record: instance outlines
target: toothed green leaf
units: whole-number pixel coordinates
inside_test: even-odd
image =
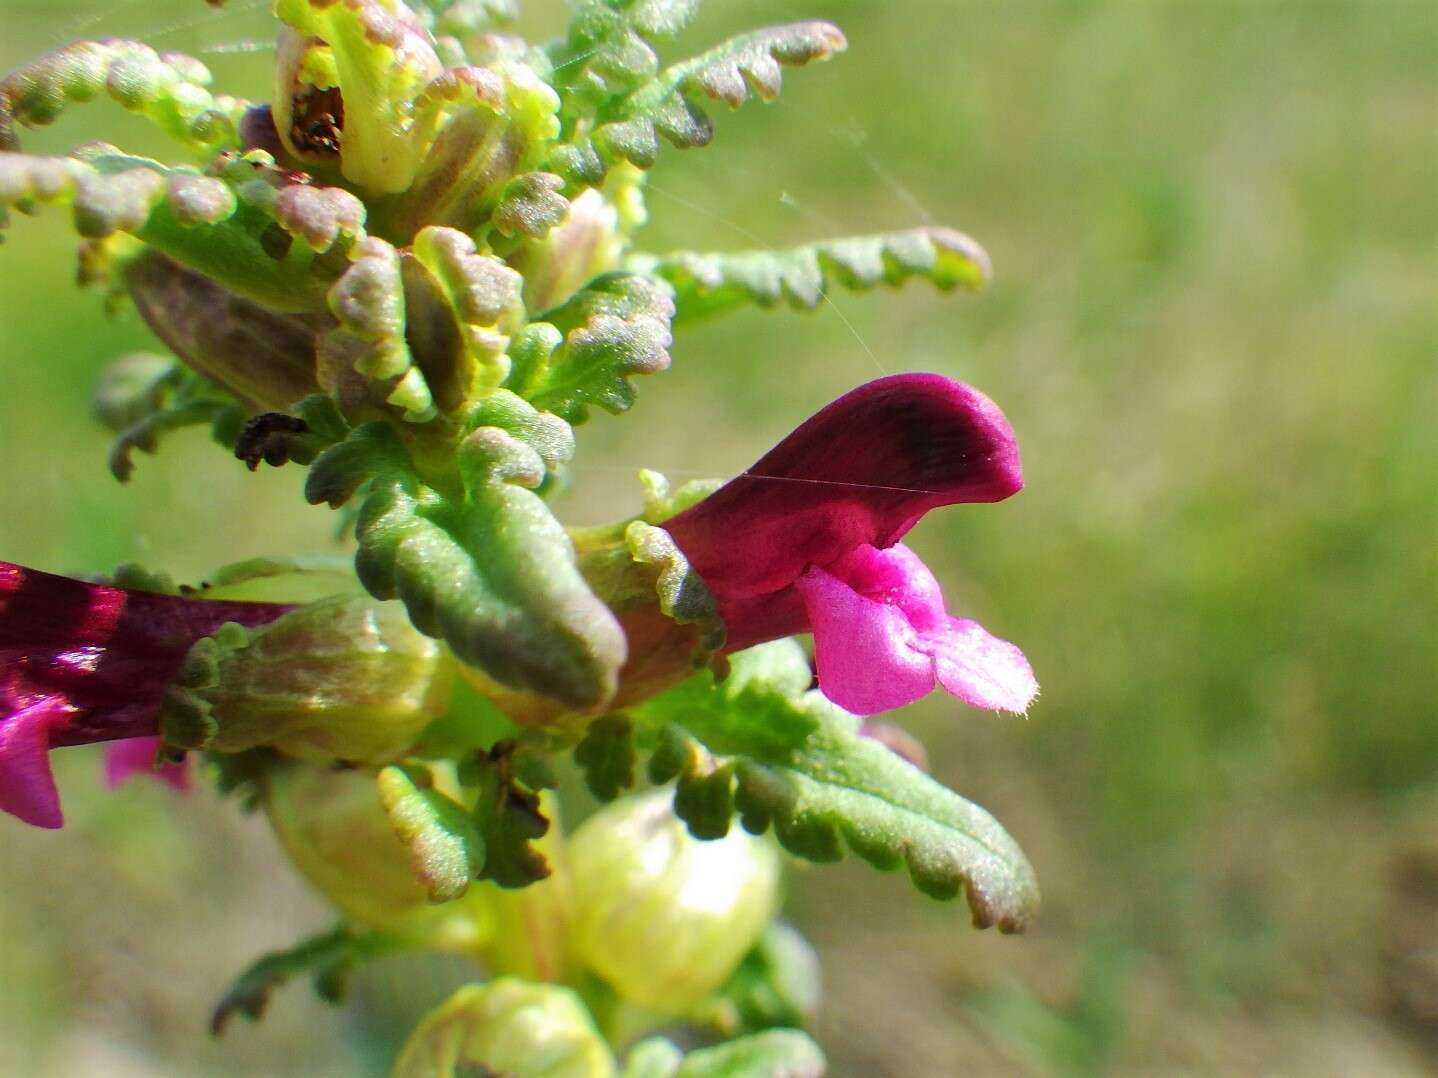
[[[407,421],[420,423],[463,408],[496,387],[509,372],[508,333],[521,319],[520,276],[496,258],[478,253],[473,240],[452,228],[430,227],[422,230],[404,252],[373,236],[356,245],[351,252],[352,264],[329,292],[329,307],[339,325],[320,340],[320,367],[331,373],[336,393],[347,398],[346,381],[358,375],[368,386],[374,401],[399,409]]]
[[[821,974],[818,957],[813,948],[797,930],[783,923],[769,925],[762,937],[718,992],[695,1011],[692,1020],[715,1029],[725,1037],[782,1027],[801,1028],[810,1024],[817,1014],[821,989]]]
[[[509,332],[522,321],[521,277],[497,258],[478,253],[473,240],[452,228],[427,227],[415,237],[411,254],[403,260],[408,326],[414,356],[442,412],[451,412],[484,395],[501,383],[510,371],[505,353],[510,341]]]
[[[40,126],[54,122],[69,105],[92,100],[103,93],[128,110],[142,114],[179,142],[200,153],[234,145],[236,121],[246,104],[233,98],[215,98],[209,93],[210,73],[201,62],[177,53],[160,53],[141,43],[121,38],[101,41],[83,41],[62,47],[20,68],[0,80],[0,151],[19,148],[13,125]]]
[[[678,252],[664,256],[634,255],[629,262],[635,270],[656,275],[675,288],[676,324],[688,324],[751,303],[767,308],[783,304],[806,310],[819,306],[831,290],[863,291],[882,285],[897,286],[912,278],[925,278],[943,291],[960,287],[974,291],[988,282],[991,272],[988,256],[974,240],[952,229],[925,227],[908,231],[819,242],[786,250],[719,253]]]
[[[340,1002],[343,997],[346,976],[355,965],[394,948],[394,944],[381,934],[358,932],[340,926],[333,931],[306,940],[292,948],[266,955],[244,971],[215,1007],[210,1022],[211,1033],[219,1037],[235,1014],[242,1014],[253,1022],[261,1018],[273,992],[295,977],[307,975],[314,977],[317,994],[329,1002]]]
[[[554,425],[510,394],[496,394],[497,401],[508,402],[508,416],[498,402],[475,417],[485,424],[469,433],[458,454],[464,490],[448,497],[425,485],[391,427],[376,423],[362,426],[315,461],[307,488],[309,500],[339,505],[368,484],[356,529],[356,569],[366,588],[379,598],[400,598],[420,631],[445,640],[459,658],[504,687],[538,694],[576,711],[600,707],[612,696],[625,652],[624,634],[608,609],[594,597],[577,570],[572,542],[534,490],[565,450],[556,444]]]
[[[245,412],[231,396],[194,374],[161,357],[141,353],[124,357],[107,368],[93,398],[96,417],[117,434],[109,456],[110,471],[120,482],[128,481],[134,470],[133,454],[136,450],[154,454],[163,435],[188,426],[210,425],[219,441],[242,424]]]
[[[616,414],[629,409],[637,395],[629,377],[664,370],[669,366],[670,322],[673,311],[667,285],[639,275],[619,273],[599,277],[562,306],[539,316],[544,320],[529,327],[518,343],[509,387],[541,409],[558,414],[573,424],[585,422],[593,405]]]
[[[424,886],[431,902],[446,902],[460,897],[483,868],[486,857],[486,843],[463,806],[435,788],[427,768],[391,766],[381,770],[377,781],[380,801],[398,838],[409,848],[413,871]]]
[[[612,801],[621,793],[634,785],[637,756],[634,741],[634,723],[624,715],[602,717],[589,725],[584,737],[574,750],[574,758],[583,770],[587,787],[600,801]]]
[[[723,101],[734,109],[748,100],[751,92],[766,101],[776,97],[782,85],[781,66],[799,66],[827,59],[847,46],[843,34],[827,22],[805,22],[767,28],[740,35],[692,59],[677,63],[651,76],[653,53],[637,35],[632,35],[631,48],[606,54],[613,70],[588,69],[592,81],[612,96],[603,103],[590,144],[579,143],[555,157],[556,169],[578,182],[598,184],[608,166],[621,159],[641,168],[651,168],[658,158],[660,136],[680,149],[707,145],[713,136],[713,125],[700,99]],[[589,97],[599,96],[591,85]]]
[[[113,442],[108,461],[111,474],[121,482],[127,482],[134,471],[133,453],[137,450],[154,455],[162,437],[174,431],[192,426],[210,426],[218,441],[225,442],[224,433],[235,430],[243,420],[243,411],[230,399],[222,397],[218,399],[189,401],[160,409],[122,431]]]
[[[219,175],[204,175],[96,145],[73,157],[51,158],[0,152],[0,211],[10,206],[27,211],[46,205],[70,205],[77,234],[96,241],[124,232],[232,291],[266,305],[270,312],[313,312],[323,309],[325,292],[335,276],[316,265],[317,256],[363,235],[364,206],[346,191],[298,184],[273,168],[267,157],[234,158]]]
[[[382,422],[371,422],[353,428],[343,438],[320,455],[312,466],[306,481],[305,497],[312,504],[328,504],[332,509],[345,505],[368,481],[379,487],[406,484],[419,485],[411,460],[393,429]]]
[[[501,235],[508,237],[523,236],[533,239],[541,238],[567,218],[570,203],[559,192],[563,185],[562,178],[551,173],[541,172],[529,172],[516,177],[504,188],[500,202],[493,216],[494,225]]]
[[[964,889],[977,927],[997,925],[1004,931],[1022,931],[1037,910],[1038,892],[1032,869],[1015,842],[988,813],[960,797],[859,731],[859,720],[807,689],[810,677],[807,659],[794,641],[780,641],[735,655],[731,675],[719,684],[708,671],[632,711],[642,722],[663,731],[650,768],[655,781],[678,777],[675,808],[699,834],[713,834],[730,803],[747,829],[758,834],[771,826],[786,849],[802,858],[822,862],[840,859],[846,848],[884,871],[906,867],[917,888],[934,897],[948,900]]]
[[[473,754],[463,765],[460,772],[462,781],[477,792],[472,817],[475,825],[483,836],[487,853],[479,878],[487,879],[504,888],[521,888],[549,877],[551,870],[548,861],[534,843],[548,833],[550,822],[541,803],[540,788],[554,784],[550,777],[527,774],[526,748],[523,742],[501,741],[489,751]]]
[[[318,345],[320,367],[330,372],[338,396],[347,397],[344,387],[347,376],[357,376],[370,386],[377,400],[398,409],[406,420],[418,423],[433,419],[437,412],[434,397],[422,371],[411,352],[407,338],[406,295],[401,254],[393,246],[374,236],[356,244],[350,254],[352,263],[329,291],[328,305],[338,325],[323,336]]]
[[[701,0],[578,0],[565,37],[550,46],[548,52],[553,66],[555,83],[565,98],[566,113],[572,116],[586,112],[651,80],[661,68],[653,43],[673,37],[694,18]]]
[[[480,33],[511,22],[518,18],[520,13],[519,0],[421,0],[413,5],[432,33],[463,37]]]

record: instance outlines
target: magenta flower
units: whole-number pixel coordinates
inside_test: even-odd
[[[119,741],[105,765],[111,785],[154,760],[159,710],[165,688],[192,644],[231,621],[249,627],[265,624],[293,608],[284,604],[223,602],[123,589],[74,580],[0,561],[0,809],[40,827],[61,827],[62,815],[47,752],[54,747]],[[183,781],[179,772],[162,776],[178,785]]]
[[[820,690],[845,709],[865,716],[900,706],[923,696],[937,683],[956,697],[979,707],[1023,713],[1038,691],[1032,672],[1020,649],[991,635],[974,622],[949,617],[936,580],[915,554],[897,542],[928,510],[948,504],[1002,501],[1023,486],[1014,432],[997,406],[973,388],[935,374],[904,374],[871,381],[814,415],[736,480],[663,524],[713,593],[728,630],[727,651],[800,632],[813,631]]]

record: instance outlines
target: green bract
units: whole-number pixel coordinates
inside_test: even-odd
[[[349,926],[379,932],[433,948],[478,953],[492,941],[497,920],[486,893],[477,888],[461,901],[433,904],[383,808],[372,775],[360,770],[324,771],[315,768],[289,765],[267,767],[260,788],[260,803],[286,855],[312,885],[334,905]]]
[[[232,753],[268,746],[295,758],[321,762],[381,763],[404,754],[423,729],[446,708],[454,674],[453,665],[434,642],[414,630],[400,609],[364,596],[338,596],[313,602],[255,630],[231,624],[194,645],[169,690],[161,715],[161,730],[169,743],[178,748]]]

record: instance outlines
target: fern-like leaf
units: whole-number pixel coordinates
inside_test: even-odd
[[[310,501],[339,506],[364,489],[356,530],[356,570],[364,586],[379,599],[401,598],[416,629],[445,640],[461,660],[479,669],[500,686],[550,699],[566,709],[585,710],[601,706],[612,696],[625,655],[624,634],[610,612],[591,592],[576,567],[573,544],[535,490],[562,454],[555,416],[543,417],[511,395],[500,393],[472,420],[477,424],[458,451],[464,489],[445,494],[426,485],[392,427],[380,422],[364,424],[316,459],[305,490]]]
[[[614,414],[626,411],[637,396],[630,377],[662,371],[669,366],[670,324],[674,311],[667,284],[642,275],[614,273],[597,278],[565,304],[540,316],[541,320],[529,326],[511,354],[512,368],[508,387],[540,407],[576,424],[587,420],[590,406],[599,406]]]
[[[605,111],[615,117],[599,126],[593,140],[601,155],[611,160],[621,158],[641,168],[650,168],[658,158],[660,136],[680,149],[707,145],[713,137],[713,123],[699,103],[702,98],[724,102],[735,109],[749,99],[751,91],[765,101],[773,100],[782,87],[781,65],[799,66],[827,59],[847,46],[842,33],[830,23],[807,22],[769,28],[738,36],[695,58],[672,66]]]
[[[348,973],[360,962],[396,949],[396,941],[379,933],[357,932],[341,926],[328,933],[310,938],[290,949],[266,955],[244,971],[214,1009],[210,1023],[211,1033],[221,1035],[234,1015],[242,1014],[254,1022],[262,1016],[274,991],[296,976],[311,975],[317,992],[325,1000],[334,1003],[342,1001]]]
[[[819,863],[841,859],[846,848],[883,871],[906,867],[917,888],[933,897],[949,900],[964,890],[976,925],[1020,932],[1033,917],[1039,896],[1032,869],[1015,842],[991,816],[859,732],[859,720],[807,689],[810,677],[807,659],[794,641],[782,641],[735,655],[731,676],[719,684],[708,671],[634,711],[659,739],[649,770],[654,781],[677,780],[675,808],[700,838],[723,833],[735,812],[753,834],[772,827],[781,844],[794,855]]]
[[[201,155],[235,145],[237,122],[247,105],[238,99],[210,95],[211,74],[201,62],[178,53],[160,53],[139,42],[122,39],[76,42],[49,53],[0,79],[0,150],[18,150],[16,125],[32,127],[51,124],[72,104],[86,102],[105,94],[129,111],[143,115],[175,139]]]
[[[830,240],[777,251],[754,250],[723,253],[677,252],[663,256],[637,255],[630,257],[630,268],[665,279],[675,290],[676,324],[688,324],[750,303],[769,309],[782,304],[801,310],[816,309],[831,290],[865,291],[882,285],[898,286],[913,278],[923,278],[942,290],[982,288],[991,277],[991,264],[985,250],[966,234],[947,228],[926,227],[898,232]]]
[[[49,205],[71,207],[76,233],[96,241],[124,232],[233,291],[280,312],[313,312],[322,310],[333,273],[321,272],[314,260],[335,246],[343,248],[363,237],[365,212],[359,200],[345,190],[299,184],[264,158],[223,157],[216,164],[217,175],[203,175],[191,168],[174,168],[97,144],[72,157],[55,158],[0,152],[0,214],[11,207],[27,214]]]

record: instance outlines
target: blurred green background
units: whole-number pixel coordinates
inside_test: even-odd
[[[1047,896],[1041,924],[1023,939],[971,931],[962,905],[939,905],[859,864],[794,872],[790,910],[824,955],[828,996],[819,1034],[839,1076],[1079,1074],[1425,1074],[1438,1066],[1438,203],[1438,7],[1427,0],[811,0],[714,1],[684,41],[692,46],[758,23],[829,17],[849,32],[851,50],[827,66],[790,74],[780,103],[722,117],[713,150],[667,156],[653,174],[647,247],[735,248],[935,222],[969,230],[992,252],[998,280],[983,296],[943,298],[925,287],[835,301],[813,315],[747,312],[681,337],[672,370],[645,383],[633,413],[583,428],[576,492],[560,510],[573,523],[611,519],[637,505],[640,465],[681,477],[733,474],[824,401],[881,372],[931,368],[977,384],[1006,408],[1024,448],[1028,489],[1010,503],[935,513],[912,536],[958,610],[1026,649],[1045,691],[1027,720],[994,718],[933,697],[901,718],[930,748],[937,774],[1001,818],[1031,854]],[[54,835],[0,822],[0,1075],[379,1075],[411,1017],[465,973],[457,962],[388,962],[362,974],[352,1004],[334,1011],[293,988],[258,1027],[237,1026],[217,1045],[203,1031],[210,1003],[249,959],[328,923],[257,824],[207,792],[182,802],[148,783],[103,795],[93,751],[57,754],[69,825]],[[334,519],[301,503],[295,470],[248,472],[197,434],[175,437],[122,488],[105,471],[106,437],[88,417],[88,390],[102,362],[148,341],[133,313],[106,320],[97,297],[72,291],[72,243],[60,215],[17,222],[0,254],[1,556],[51,570],[93,572],[133,559],[187,578],[252,554],[328,548]],[[0,68],[79,36],[126,34],[200,55],[228,88],[264,97],[266,5],[236,0],[217,13],[196,0],[0,0]],[[27,138],[26,148],[59,150],[97,135],[132,146],[156,145],[130,118],[104,103]],[[559,0],[529,0],[526,28],[557,30]]]

